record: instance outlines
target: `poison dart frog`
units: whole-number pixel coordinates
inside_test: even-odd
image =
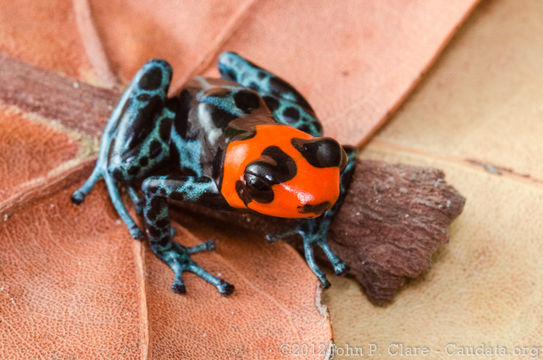
[[[355,148],[341,145],[334,139],[322,136],[322,126],[306,99],[286,81],[230,51],[219,56],[218,67],[222,79],[195,77],[176,93],[167,97],[173,71],[163,59],[151,59],[139,70],[122,96],[105,127],[96,166],[85,184],[73,193],[71,200],[79,205],[99,179],[103,177],[114,207],[134,238],[143,238],[143,233],[128,213],[121,199],[119,186],[123,186],[143,219],[152,251],[173,270],[175,279],[171,288],[178,293],[186,293],[182,275],[186,271],[192,272],[215,286],[223,296],[233,292],[234,286],[206,271],[191,258],[194,253],[216,249],[214,241],[209,240],[196,246],[186,247],[173,240],[168,205],[176,201],[198,203],[212,208],[253,211],[269,216],[297,219],[295,228],[282,234],[267,234],[268,241],[299,233],[303,239],[306,262],[325,287],[330,285],[323,271],[316,265],[313,252],[316,245],[323,250],[338,275],[344,273],[348,268],[329,247],[327,235],[330,224],[342,203],[354,168]]]

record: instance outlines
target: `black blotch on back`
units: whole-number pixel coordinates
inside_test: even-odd
[[[240,90],[234,94],[233,98],[236,106],[240,109],[246,113],[250,113],[252,110],[257,109],[260,105],[260,99],[258,95],[252,92],[245,90]]]
[[[159,67],[154,67],[143,75],[140,80],[139,83],[140,88],[146,90],[153,90],[158,89],[162,82],[162,72]]]
[[[290,106],[286,108],[285,108],[282,114],[286,122],[292,124],[296,123],[299,119],[300,118],[300,114],[298,110],[295,108]]]
[[[185,138],[187,133],[188,125],[188,117],[192,102],[192,97],[189,91],[185,89],[178,95],[177,99],[172,99],[172,108],[175,112],[176,116],[174,120],[174,126],[176,131],[181,137]]]
[[[270,110],[273,112],[279,108],[279,102],[275,97],[269,96],[264,96],[263,99]]]
[[[217,107],[212,105],[206,104],[210,107],[209,111],[211,112],[211,117],[215,126],[219,128],[223,128],[231,121],[236,118],[237,118],[237,116]]]
[[[150,98],[145,106],[138,110],[137,114],[127,132],[127,148],[134,148],[142,142],[148,135],[154,125],[154,120],[161,109],[163,103],[160,97],[156,96]]]
[[[222,183],[223,170],[224,162],[224,157],[225,155],[223,147],[219,146],[218,146],[217,150],[213,159],[212,172],[212,177],[218,184]]]
[[[160,125],[159,130],[159,135],[162,140],[166,142],[169,140],[170,136],[171,126],[171,122],[164,119],[163,119]]]
[[[293,138],[291,141],[292,145],[296,148],[309,163],[314,166],[320,168],[332,167],[336,166],[342,168],[345,166],[347,158],[345,152],[339,143],[333,139],[325,137],[326,138],[316,138],[307,140],[298,138]]]

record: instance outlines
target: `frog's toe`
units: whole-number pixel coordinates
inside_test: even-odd
[[[185,294],[186,292],[186,287],[182,279],[178,278],[176,278],[171,287],[172,291],[173,291],[178,294]]]
[[[235,289],[234,285],[231,284],[221,279],[219,285],[217,285],[217,288],[221,295],[226,296],[227,296],[233,293]]]
[[[198,245],[187,248],[187,253],[192,254],[199,252],[206,251],[214,251],[216,250],[216,246],[215,239],[210,239]]]
[[[335,274],[340,276],[346,274],[349,270],[349,266],[345,263],[341,261],[341,262],[334,264],[333,267]]]
[[[271,233],[267,233],[265,236],[266,240],[270,243],[272,243],[278,240],[294,235],[299,234],[299,232],[298,228],[294,228],[289,230],[281,232]]]
[[[79,205],[83,202],[85,198],[85,194],[78,190],[76,190],[71,196],[71,200],[74,204]]]
[[[319,279],[323,288],[326,289],[328,289],[331,285],[331,284],[327,279],[326,277],[322,278],[319,277]]]
[[[159,246],[152,244],[151,248],[160,259],[170,266],[174,273],[175,279],[172,285],[172,290],[177,293],[182,294],[186,292],[186,288],[182,278],[183,272],[189,271],[216,287],[220,294],[224,296],[231,294],[234,290],[234,286],[226,281],[211,274],[204,269],[191,259],[191,255],[197,252],[214,250],[215,240],[211,239],[196,246],[190,247],[186,247],[174,242],[170,242],[165,246]]]

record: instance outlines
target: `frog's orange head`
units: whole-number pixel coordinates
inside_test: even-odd
[[[315,138],[294,128],[274,125],[258,126],[256,137],[231,143],[226,153],[222,192],[232,207],[245,207],[266,215],[289,218],[304,218],[318,217],[335,204],[339,196],[340,182],[340,175],[346,163],[347,157],[341,145],[331,138]],[[270,136],[281,127],[280,136]]]

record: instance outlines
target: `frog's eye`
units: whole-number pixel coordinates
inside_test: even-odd
[[[339,167],[342,172],[347,163],[347,156],[342,146],[334,139],[327,137],[320,137],[312,139],[305,140],[307,139],[293,138],[291,141],[292,145],[297,149],[310,164],[318,168]]]
[[[260,203],[269,203],[273,201],[274,197],[272,187],[272,183],[267,179],[258,175],[249,172],[245,172],[244,177],[246,188],[251,198]]]

